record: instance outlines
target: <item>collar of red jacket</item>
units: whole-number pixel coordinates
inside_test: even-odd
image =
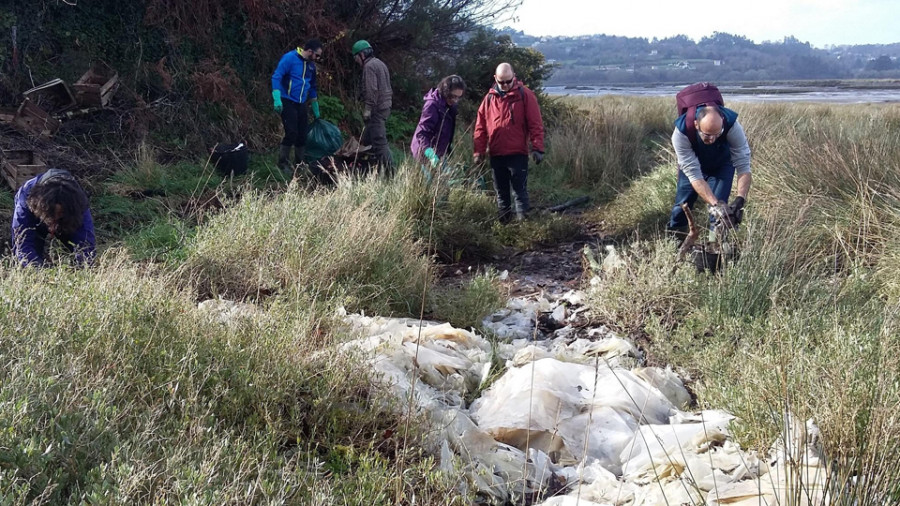
[[[514,79],[509,90],[506,92],[500,91],[499,84],[495,81],[494,85],[490,88],[490,92],[492,92],[502,97],[509,93],[514,91],[518,92],[521,84],[516,77]]]

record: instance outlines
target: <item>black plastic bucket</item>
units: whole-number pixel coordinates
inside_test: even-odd
[[[231,175],[239,175],[243,174],[247,171],[249,159],[249,151],[244,143],[237,144],[221,144],[217,145],[211,154],[210,163],[214,165],[218,172],[226,176]]]
[[[716,273],[722,271],[731,263],[737,260],[738,253],[732,244],[728,246],[725,253],[721,253],[722,248],[721,245],[714,242],[710,242],[703,245],[695,245],[691,253],[693,262],[698,272],[705,272]]]

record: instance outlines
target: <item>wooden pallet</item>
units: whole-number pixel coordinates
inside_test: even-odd
[[[73,84],[77,101],[83,107],[106,107],[109,103],[119,86],[118,75],[115,71],[106,65],[99,62],[95,64]]]
[[[37,154],[30,150],[0,150],[0,174],[15,191],[27,181],[37,175],[46,171],[47,167],[43,160]]]

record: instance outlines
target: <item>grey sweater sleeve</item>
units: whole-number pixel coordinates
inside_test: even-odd
[[[748,141],[740,122],[736,122],[729,131],[727,138],[730,147],[732,162],[735,168],[737,174],[750,173],[751,168],[750,163],[751,153]]]
[[[686,135],[676,128],[673,133],[672,138],[672,143],[676,154],[678,167],[691,182],[702,178],[702,174],[699,160],[692,148],[691,143]]]

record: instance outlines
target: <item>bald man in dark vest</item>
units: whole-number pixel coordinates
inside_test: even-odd
[[[750,148],[742,126],[737,120],[738,114],[730,109],[715,104],[697,108],[692,130],[686,126],[686,113],[678,117],[672,137],[672,143],[677,156],[678,174],[675,203],[666,230],[682,238],[687,231],[687,219],[680,205],[685,202],[692,209],[698,197],[709,205],[711,226],[724,219],[731,227],[739,222],[743,207],[749,192],[752,180],[750,168]],[[728,202],[735,177],[737,181],[737,196],[729,206]]]

